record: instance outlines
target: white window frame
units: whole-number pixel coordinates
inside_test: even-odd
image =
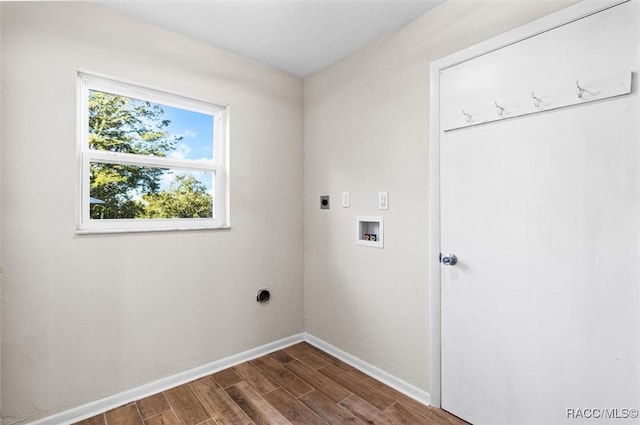
[[[76,234],[158,231],[216,229],[230,227],[229,217],[228,107],[136,85],[84,72],[78,72],[77,83],[77,192]],[[189,160],[89,149],[88,102],[89,90],[95,90],[214,116],[213,135],[213,160]],[[212,174],[213,202],[213,218],[131,219],[90,219],[90,166],[92,162],[127,165],[136,165],[192,171],[208,172]]]

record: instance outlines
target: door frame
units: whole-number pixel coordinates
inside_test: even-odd
[[[441,407],[441,284],[440,261],[441,244],[440,235],[440,123],[441,116],[440,107],[440,73],[445,69],[508,46],[613,7],[634,0],[602,0],[594,1],[586,0],[471,47],[432,62],[429,69],[430,87],[429,103],[430,107],[429,126],[429,240],[430,324],[430,401],[432,406]]]

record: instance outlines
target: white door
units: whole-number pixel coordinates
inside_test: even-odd
[[[581,83],[627,71],[634,72],[631,94],[440,133],[441,201],[441,248],[443,255],[454,253],[459,261],[455,266],[441,265],[441,407],[477,425],[640,423],[632,418],[640,407],[640,101],[637,90],[640,67],[640,3],[628,2],[443,70],[440,77],[440,110],[471,115],[483,101],[492,104],[498,114],[501,101],[523,93],[540,98],[545,91],[569,86],[577,92]]]

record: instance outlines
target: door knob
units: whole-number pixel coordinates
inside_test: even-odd
[[[449,266],[453,266],[457,264],[458,259],[457,259],[456,255],[452,254],[448,254],[447,256],[442,257],[441,262],[445,265]]]

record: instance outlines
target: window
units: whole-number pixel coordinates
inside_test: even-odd
[[[228,176],[226,118],[225,107],[86,74],[78,73],[79,127],[78,131],[79,205],[77,221],[79,233],[220,228],[228,226]]]

